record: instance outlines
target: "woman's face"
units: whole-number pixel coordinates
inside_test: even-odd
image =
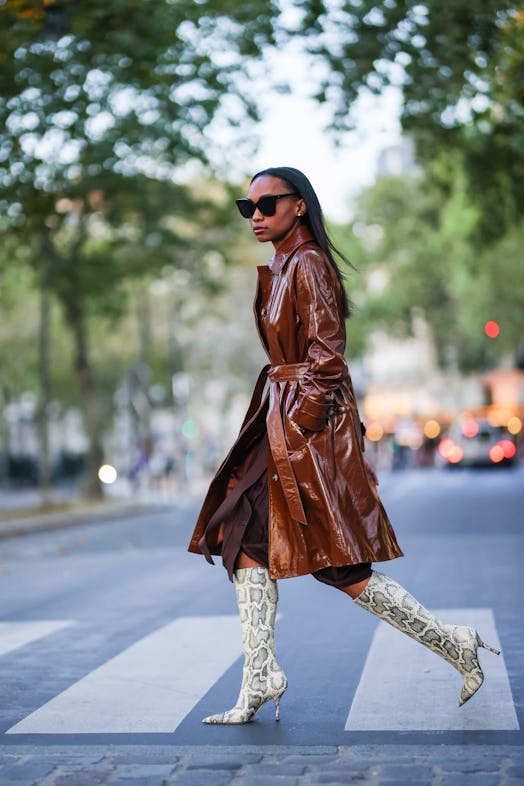
[[[259,242],[266,242],[271,241],[276,250],[300,221],[300,215],[304,215],[306,211],[305,201],[295,194],[276,200],[276,213],[271,216],[264,216],[257,207],[249,221],[254,234]],[[294,190],[286,182],[270,175],[261,175],[251,184],[247,195],[255,204],[262,196],[290,194]]]

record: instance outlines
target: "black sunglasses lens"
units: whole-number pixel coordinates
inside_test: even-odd
[[[237,206],[241,214],[245,218],[251,218],[255,212],[256,206],[251,199],[244,198],[236,200]]]
[[[276,209],[276,205],[277,201],[276,196],[271,195],[261,196],[257,204],[257,207],[264,216],[269,217],[275,215]]]

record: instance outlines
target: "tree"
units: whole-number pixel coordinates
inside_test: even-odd
[[[0,8],[0,188],[1,232],[37,250],[30,261],[36,271],[45,267],[45,286],[59,299],[75,343],[74,364],[90,440],[88,494],[101,493],[96,473],[101,461],[101,440],[89,346],[89,316],[100,309],[116,308],[120,282],[131,273],[142,274],[147,265],[157,266],[186,244],[183,218],[190,221],[199,204],[182,185],[175,194],[170,184],[188,179],[184,167],[195,160],[207,165],[215,142],[206,131],[215,119],[232,126],[256,115],[249,88],[250,66],[261,54],[264,46],[274,42],[275,3],[255,1],[245,3],[139,0],[120,0],[109,5],[99,0],[86,6],[48,1],[43,3],[12,0]],[[129,237],[146,255],[138,259],[130,251]],[[158,204],[161,192],[172,201]],[[165,220],[174,213],[179,223]],[[126,256],[117,252],[126,247]]]
[[[453,187],[453,168],[458,165],[464,168],[467,178],[468,193],[480,212],[476,236],[481,243],[501,237],[507,228],[516,224],[524,213],[524,11],[512,0],[430,0],[420,3],[409,0],[316,0],[300,3],[304,9],[303,28],[314,33],[309,40],[309,49],[315,58],[321,57],[329,66],[317,98],[336,107],[334,125],[340,129],[352,122],[351,109],[361,90],[377,93],[394,84],[401,92],[403,99],[401,120],[404,128],[415,140],[417,154],[440,185],[450,192]],[[443,152],[454,154],[437,161],[438,167],[432,166]]]

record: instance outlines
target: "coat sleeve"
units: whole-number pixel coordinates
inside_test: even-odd
[[[290,418],[300,427],[307,430],[318,431],[325,427],[331,402],[330,393],[339,387],[347,372],[347,368],[344,356],[345,344],[345,325],[341,310],[341,298],[337,296],[336,288],[340,285],[328,269],[329,262],[317,250],[309,249],[302,253],[296,269],[296,296],[298,316],[306,332],[307,340],[307,360],[309,367],[301,383],[299,396],[289,414]]]

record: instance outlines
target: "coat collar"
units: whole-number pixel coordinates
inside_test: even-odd
[[[276,275],[280,273],[286,263],[293,254],[300,246],[313,240],[313,237],[309,228],[299,223],[296,228],[286,239],[281,247],[275,253],[269,263],[269,267],[272,273]]]

